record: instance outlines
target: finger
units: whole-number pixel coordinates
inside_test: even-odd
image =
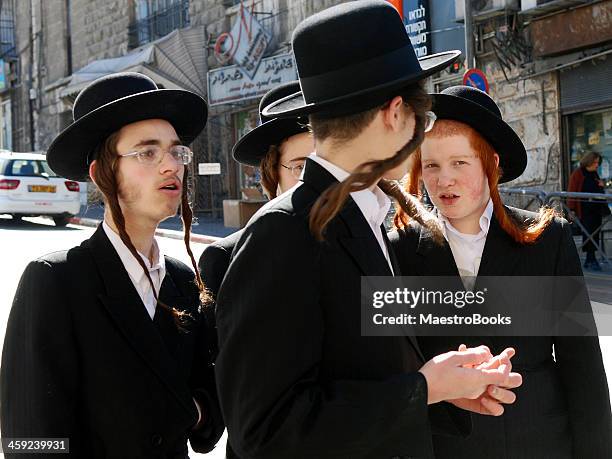
[[[456,366],[473,365],[479,365],[484,362],[488,361],[491,357],[490,351],[484,346],[480,346],[477,348],[470,348],[464,351],[458,352],[452,352],[448,353],[448,357],[451,362]]]
[[[507,380],[509,376],[509,369],[507,365],[503,364],[496,369],[492,369],[476,370],[479,371],[480,382],[484,385],[490,385],[503,386]]]
[[[500,354],[494,357],[488,361],[478,366],[477,369],[492,369],[500,367],[502,364],[507,365],[510,372],[512,369],[512,364],[510,359],[514,352],[514,349],[510,348],[507,348]]]
[[[513,348],[506,348],[502,353],[502,354],[506,354],[508,357],[510,359],[516,355],[516,350]]]
[[[519,387],[522,385],[522,375],[518,373],[514,372],[511,372],[506,379],[503,384],[499,386],[504,388],[511,389]]]
[[[501,416],[504,412],[504,407],[498,402],[485,396],[481,397],[481,404],[491,415],[496,416]]]
[[[459,348],[458,349],[459,352],[467,350],[467,346],[464,344],[460,344]]]
[[[505,404],[513,404],[516,400],[516,395],[512,391],[496,386],[489,386],[487,390],[487,394],[488,394],[494,399],[500,403]]]

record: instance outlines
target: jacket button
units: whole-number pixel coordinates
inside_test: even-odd
[[[152,445],[156,447],[160,447],[161,446],[163,442],[163,438],[162,436],[158,434],[154,434],[151,439]]]

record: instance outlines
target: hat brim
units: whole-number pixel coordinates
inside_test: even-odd
[[[377,86],[323,101],[308,103],[304,100],[302,92],[296,93],[279,100],[265,107],[262,114],[268,117],[282,117],[301,116],[319,113],[331,116],[339,116],[362,111],[372,108],[397,91],[409,85],[438,72],[452,63],[461,55],[461,51],[449,51],[447,52],[439,53],[419,59],[419,63],[421,67],[421,72],[409,74],[402,78]]]
[[[189,91],[173,89],[159,89],[139,93],[122,98],[102,106],[80,118],[61,132],[54,140],[47,151],[47,160],[50,167],[57,174],[72,180],[85,181],[88,177],[88,171],[94,149],[108,136],[128,124],[149,119],[164,119],[173,126],[180,140],[189,145],[201,132],[206,124],[208,108],[205,100],[199,95]]]
[[[300,133],[308,132],[308,127],[295,118],[285,119],[281,119],[277,118],[266,122],[258,126],[240,138],[234,146],[232,151],[234,159],[240,163],[252,166],[258,167],[261,161],[267,153],[271,145],[278,145],[287,138]]]
[[[449,119],[465,123],[473,128],[487,140],[499,155],[503,174],[498,183],[504,183],[515,179],[523,173],[527,165],[527,155],[526,150],[520,138],[508,124],[493,113],[485,108],[464,98],[447,94],[433,94],[433,111],[436,115],[438,120],[443,119]]]

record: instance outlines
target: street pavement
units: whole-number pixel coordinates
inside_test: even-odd
[[[19,222],[0,216],[0,347],[3,343],[10,306],[21,275],[28,262],[44,254],[73,247],[91,236],[96,228],[71,225],[64,228],[56,228],[50,219],[38,218],[29,218]],[[587,280],[596,310],[612,315],[612,275],[587,273]],[[182,240],[159,236],[158,241],[163,252],[191,265]],[[612,388],[612,337],[600,337],[600,341],[609,384]],[[220,459],[225,457],[224,453],[226,437],[225,436],[212,453],[205,455],[190,453],[192,458]],[[207,245],[194,241],[191,248],[197,261]]]

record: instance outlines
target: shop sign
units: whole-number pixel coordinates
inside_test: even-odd
[[[416,53],[417,57],[420,58],[430,54],[431,52],[430,25],[429,6],[427,0],[404,0],[403,3],[404,24]]]
[[[229,66],[211,70],[207,73],[208,87],[208,101],[211,106],[236,102],[260,97],[271,89],[280,84],[296,80],[298,78],[295,63],[291,52],[262,59],[261,64],[252,78],[237,65]]]
[[[258,69],[264,54],[271,40],[271,34],[264,29],[261,25],[245,7],[241,5],[237,19],[229,33],[224,33],[219,36],[215,45],[215,54],[219,62],[223,63],[232,61],[236,64],[251,78],[253,78]]]
[[[221,173],[221,168],[220,163],[198,163],[198,175],[220,175]]]

